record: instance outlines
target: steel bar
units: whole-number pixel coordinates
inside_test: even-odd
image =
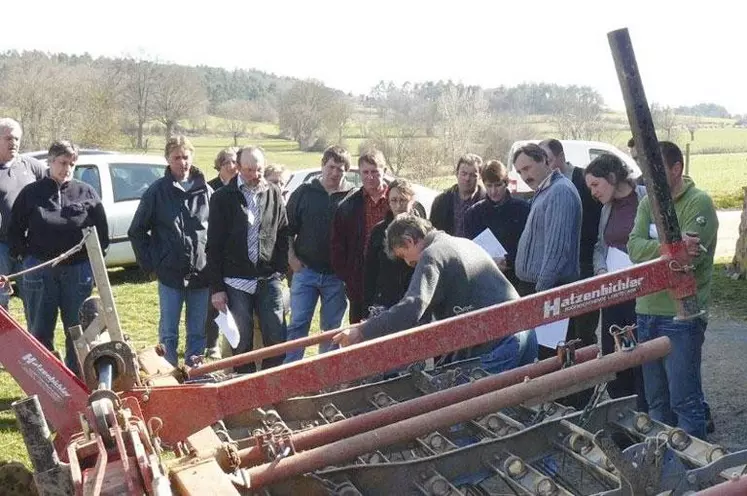
[[[296,433],[291,437],[296,451],[302,451],[329,443],[418,415],[454,404],[522,382],[527,378],[532,379],[559,370],[563,364],[557,356],[542,361],[483,378],[474,382],[458,386],[376,410],[340,421]],[[589,346],[575,352],[577,363],[583,363],[593,359],[599,354],[598,346]]]
[[[347,461],[363,454],[483,415],[525,402],[560,392],[577,384],[591,381],[601,376],[618,372],[667,355],[671,348],[669,338],[662,337],[638,345],[634,350],[616,353],[542,376],[524,383],[518,384],[422,415],[417,416],[361,434],[287,457],[276,461],[246,470],[254,490],[281,480]]]
[[[694,294],[695,286],[693,275],[671,270],[669,257],[664,257],[626,269],[598,276],[540,293],[354,345],[217,384],[187,384],[176,386],[137,387],[120,395],[137,400],[146,419],[157,416],[165,421],[160,433],[163,443],[170,444],[184,440],[187,436],[228,416],[255,408],[270,405],[291,397],[320,390],[326,387],[388,371],[420,360],[491,341],[540,324],[566,318],[679,285],[690,287]],[[190,415],[183,415],[183,404],[190,404]]]
[[[651,202],[652,215],[655,222],[663,254],[668,254],[683,267],[690,264],[690,258],[685,249],[666,174],[652,118],[628,30],[621,29],[609,33],[608,38],[635,143],[646,184],[648,196]],[[701,314],[695,295],[685,296],[677,293],[675,286],[673,294],[677,300],[679,318],[692,318]]]
[[[532,379],[560,369],[563,364],[557,356],[542,361],[483,378],[474,382],[453,387],[421,397],[415,398],[383,408],[325,425],[294,433],[289,437],[295,451],[300,452],[403,420],[407,418],[425,413],[522,382],[527,378]],[[238,452],[242,467],[253,466],[267,461],[259,448],[253,445]],[[599,354],[599,348],[595,345],[576,350],[576,363],[582,363],[593,359]]]
[[[187,371],[187,377],[191,379],[224,369],[237,366],[267,358],[281,355],[289,351],[317,344],[331,340],[335,335],[339,333],[339,329],[324,332],[314,335],[266,347],[237,355],[227,358],[218,360],[192,368]]]
[[[747,492],[747,475],[742,476],[722,483],[696,493],[699,496],[744,496]]]

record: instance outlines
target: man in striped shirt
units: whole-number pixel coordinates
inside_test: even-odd
[[[253,313],[258,315],[264,345],[268,346],[284,342],[286,338],[286,326],[283,303],[282,278],[288,268],[288,225],[285,207],[279,187],[264,180],[265,156],[260,148],[248,146],[240,151],[239,174],[225,186],[217,191],[211,200],[207,247],[208,270],[212,292],[211,302],[218,311],[224,312],[228,309],[235,319],[241,339],[232,352],[238,354],[253,350]],[[266,358],[261,365],[263,369],[283,363],[284,356]],[[254,372],[256,366],[252,363],[236,368],[239,373]]]

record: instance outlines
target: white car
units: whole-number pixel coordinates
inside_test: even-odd
[[[300,170],[290,171],[290,176],[283,189],[283,195],[285,199],[289,198],[292,192],[302,184],[310,182],[316,177],[321,174],[321,168],[310,168]],[[418,184],[412,184],[415,191],[416,199],[424,208],[428,217],[430,216],[430,212],[433,201],[440,192]],[[350,169],[346,174],[346,180],[359,188],[362,184],[362,179],[358,169]],[[389,182],[395,179],[392,175],[386,175],[385,178]]]
[[[593,160],[602,154],[612,154],[621,159],[632,171],[632,178],[637,179],[642,173],[634,159],[611,144],[595,141],[569,140],[560,140],[564,150],[566,160],[575,166],[584,168]],[[515,142],[511,146],[506,163],[509,171],[509,188],[511,192],[521,196],[531,196],[533,192],[520,177],[516,171],[513,162],[513,155],[518,148],[530,143],[538,143],[542,140],[524,140]]]
[[[100,154],[80,155],[74,171],[74,177],[87,183],[94,187],[100,196],[106,212],[109,228],[110,245],[105,258],[107,267],[128,266],[136,265],[136,259],[127,232],[142,195],[149,186],[156,180],[163,177],[167,163],[164,157],[154,155]]]

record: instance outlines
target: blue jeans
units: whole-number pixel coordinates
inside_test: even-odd
[[[5,243],[0,242],[0,274],[6,276],[17,272],[19,268],[19,263],[14,259],[10,257],[9,246]],[[10,297],[10,288],[0,288],[0,305],[7,310],[8,308]],[[20,289],[20,280],[18,286]]]
[[[165,349],[165,359],[175,367],[178,363],[177,351],[179,339],[179,324],[183,305],[186,305],[186,337],[185,360],[186,365],[192,365],[192,357],[203,355],[205,348],[205,338],[204,329],[208,306],[209,294],[209,288],[188,289],[184,288],[173,288],[158,281],[158,290],[160,310],[159,327],[159,340]]]
[[[494,374],[506,371],[521,366],[533,363],[537,359],[539,347],[534,329],[520,332],[512,336],[501,339],[490,352],[480,355],[481,365],[488,372]]]
[[[291,322],[288,328],[287,336],[289,341],[302,338],[308,336],[311,322],[318,298],[321,297],[321,305],[320,326],[322,331],[340,328],[347,304],[344,285],[342,281],[333,274],[323,274],[305,267],[293,275],[291,286]],[[289,363],[303,358],[304,349],[299,349],[286,352],[285,363]],[[319,344],[319,352],[328,351],[334,347],[329,342]]]
[[[80,373],[74,346],[68,331],[71,327],[79,325],[79,310],[82,304],[91,294],[94,283],[90,262],[86,261],[68,265],[61,264],[54,267],[48,267],[28,274],[23,277],[24,310],[29,330],[34,337],[50,351],[54,351],[54,332],[59,311],[61,315],[66,338],[65,343],[65,365],[76,374]],[[23,262],[24,269],[38,265],[41,261],[29,255]]]
[[[254,336],[254,313],[258,315],[264,347],[286,342],[286,327],[282,287],[281,281],[277,278],[258,281],[256,292],[252,294],[227,286],[226,290],[228,301],[228,307],[234,318],[240,334],[240,340],[238,346],[232,350],[235,355],[252,351]],[[285,356],[281,355],[264,359],[262,363],[262,370],[282,364]],[[257,370],[253,362],[235,368],[236,373],[250,373]]]
[[[683,429],[688,433],[702,439],[706,437],[706,418],[704,397],[701,380],[701,353],[707,323],[701,319],[686,321],[676,321],[671,317],[638,314],[637,321],[639,341],[644,342],[663,336],[670,338],[672,348],[671,353],[662,359],[646,363],[642,365],[645,391],[650,415],[657,420]]]

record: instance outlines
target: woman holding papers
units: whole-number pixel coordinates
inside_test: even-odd
[[[403,260],[389,257],[385,249],[385,230],[396,216],[403,213],[418,213],[415,207],[415,193],[412,186],[407,180],[397,179],[390,183],[387,195],[390,210],[382,221],[373,227],[366,252],[364,272],[364,289],[363,312],[364,318],[369,318],[373,309],[388,308],[400,301],[408,288],[414,269],[406,264]]]
[[[488,250],[503,273],[521,296],[533,293],[534,289],[532,285],[519,280],[515,275],[513,265],[516,255],[519,239],[524,229],[530,209],[530,205],[527,201],[512,197],[508,189],[508,172],[506,166],[497,160],[490,160],[481,172],[482,179],[486,189],[486,198],[478,202],[467,210],[465,217],[465,235],[485,248],[497,242],[497,246],[503,249],[504,256],[495,256],[492,249]],[[486,237],[490,238],[487,243],[483,242]]]
[[[595,199],[603,204],[598,232],[598,237],[594,251],[594,271],[597,275],[629,267],[632,263],[627,254],[628,237],[633,227],[639,201],[646,193],[645,188],[636,184],[630,177],[630,170],[617,156],[604,154],[592,161],[585,170],[585,181]],[[602,309],[602,349],[604,354],[614,353],[614,340],[609,332],[612,325],[622,327],[636,324],[635,300],[630,300]],[[619,373],[616,380],[609,383],[607,390],[612,398],[621,397],[638,394],[638,411],[647,411],[643,386],[643,380],[640,367]]]

